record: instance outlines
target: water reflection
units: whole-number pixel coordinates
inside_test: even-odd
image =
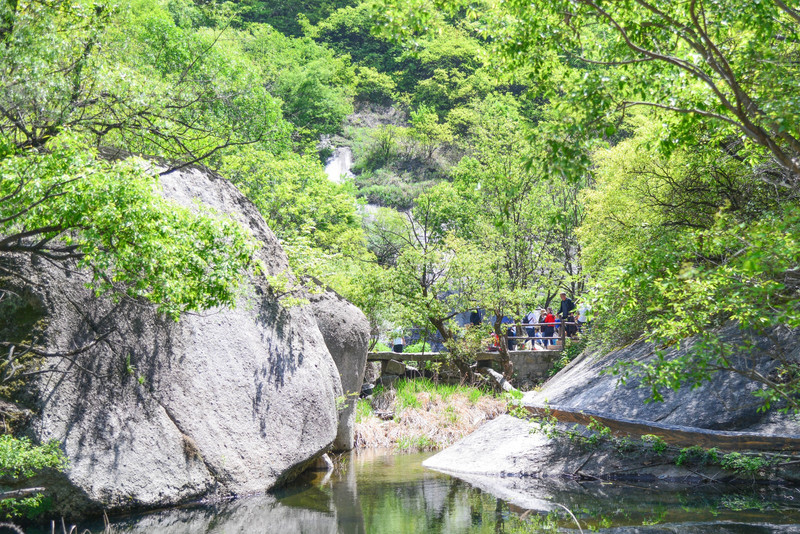
[[[386,534],[409,533],[493,533],[536,532],[549,522],[541,519],[549,510],[560,509],[557,502],[571,509],[580,521],[582,527],[618,533],[689,532],[693,533],[800,532],[800,495],[797,489],[752,487],[724,490],[718,486],[688,489],[637,483],[591,484],[568,481],[509,478],[499,480],[474,478],[464,480],[422,468],[421,463],[429,455],[362,454],[345,456],[342,467],[327,478],[324,472],[308,472],[291,486],[269,495],[242,499],[220,505],[186,508],[114,521],[116,532],[157,534],[305,533]],[[554,526],[577,531],[573,521],[563,513]],[[102,525],[80,525],[96,533],[102,531]],[[522,521],[519,516],[529,509],[535,510]]]

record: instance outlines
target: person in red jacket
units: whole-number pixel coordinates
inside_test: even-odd
[[[550,308],[547,308],[547,313],[544,320],[545,325],[543,329],[544,331],[545,342],[545,346],[548,345],[548,342],[547,338],[553,338],[549,340],[550,345],[555,345],[556,341],[553,337],[555,330],[555,317]]]

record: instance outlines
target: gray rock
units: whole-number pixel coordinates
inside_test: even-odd
[[[664,403],[646,402],[649,390],[641,388],[636,378],[620,385],[616,377],[606,372],[615,361],[649,361],[657,356],[651,344],[639,342],[603,356],[586,355],[573,362],[546,383],[542,389],[525,395],[522,403],[530,405],[550,405],[577,410],[593,410],[619,418],[634,419],[701,428],[783,434],[800,434],[798,417],[773,411],[765,413],[759,412],[760,400],[752,394],[757,388],[736,372],[719,373],[696,389],[683,388],[676,392],[665,392]],[[650,457],[652,450],[622,455],[609,446],[588,450],[565,439],[550,439],[541,432],[530,433],[537,426],[515,418],[504,416],[486,424],[467,437],[425,461],[425,466],[457,475],[469,481],[478,476],[482,485],[498,485],[491,492],[498,495],[507,495],[510,485],[500,480],[507,477],[527,478],[588,476],[606,479],[622,476],[667,481],[699,481],[704,477],[720,480],[719,473],[702,471],[708,467],[694,467],[694,472]],[[754,359],[747,359],[742,355],[732,355],[730,359],[738,365],[751,365],[766,375],[776,363],[766,355],[772,341],[760,340],[759,351]],[[782,332],[773,337],[789,357],[796,359],[800,356],[800,340],[795,332]],[[722,338],[735,341],[742,333],[733,324],[720,331]],[[797,479],[797,472],[782,469],[780,476],[788,480]],[[674,358],[685,345],[665,356]]]
[[[640,381],[636,378],[629,379],[626,384],[619,383],[618,378],[606,371],[616,362],[640,361],[646,363],[656,358],[656,348],[651,344],[640,341],[606,355],[588,354],[573,362],[547,382],[541,390],[527,394],[523,402],[538,404],[548,403],[564,407],[595,410],[619,417],[718,430],[753,430],[786,434],[800,434],[800,423],[798,419],[775,411],[765,413],[757,411],[762,401],[752,394],[760,389],[759,385],[734,372],[721,372],[714,374],[712,380],[694,389],[682,388],[678,391],[663,391],[664,402],[646,402],[650,393],[649,389],[640,387]],[[766,376],[776,365],[776,361],[766,355],[773,348],[771,341],[763,338],[756,340],[758,349],[755,359],[733,354],[731,361],[741,369],[753,367]],[[792,332],[776,333],[775,338],[790,359],[800,360],[800,335]],[[729,325],[719,332],[724,340],[739,341],[744,334],[734,325]],[[686,351],[692,340],[687,340],[678,348],[666,352],[665,358],[671,358]]]
[[[384,364],[383,371],[383,375],[388,375],[405,376],[406,369],[406,365],[402,362],[395,360],[389,360]]]
[[[261,492],[293,476],[331,446],[337,435],[338,418],[335,398],[342,395],[341,380],[313,314],[308,307],[282,308],[261,276],[252,278],[243,288],[236,307],[183,316],[179,323],[163,318],[147,303],[96,298],[85,287],[88,274],[60,269],[42,262],[21,260],[19,266],[36,284],[32,290],[45,324],[42,342],[49,353],[70,351],[102,336],[102,341],[76,356],[44,358],[41,373],[30,384],[24,400],[35,412],[27,430],[37,441],[59,440],[71,463],[65,474],[49,474],[42,482],[54,491],[55,510],[70,515],[172,505],[214,494],[242,494]],[[226,180],[192,169],[162,177],[165,195],[189,207],[197,200],[244,223],[264,245],[258,254],[269,275],[288,270],[287,257],[255,207]],[[334,313],[343,313],[344,303]]]
[[[262,532],[324,534],[334,534],[338,532],[336,515],[326,510],[301,510],[278,503],[274,497],[266,495],[233,501],[210,509],[176,509],[150,515],[137,520],[112,525],[111,527],[125,532],[171,534],[224,534]]]
[[[373,384],[377,382],[381,375],[381,362],[374,361],[372,362],[367,362],[366,365],[364,378],[364,382]]]
[[[311,296],[311,308],[315,316],[327,347],[338,369],[344,396],[345,407],[340,411],[338,430],[333,446],[335,450],[351,450],[354,444],[355,407],[361,392],[361,386],[363,382],[370,334],[370,325],[365,315],[356,307],[334,292],[328,292]]]

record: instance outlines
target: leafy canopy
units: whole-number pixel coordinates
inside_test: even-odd
[[[243,271],[247,269],[256,244],[249,232],[230,219],[218,216],[198,206],[195,210],[180,207],[157,194],[158,180],[143,161],[134,159],[114,163],[97,157],[94,151],[73,138],[59,138],[49,142],[50,150],[43,153],[25,152],[0,159],[0,252],[34,255],[51,260],[73,260],[92,271],[92,286],[98,294],[108,293],[146,299],[157,304],[159,310],[173,317],[184,311],[233,304]]]

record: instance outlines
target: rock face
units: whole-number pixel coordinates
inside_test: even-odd
[[[333,445],[334,450],[351,450],[354,444],[355,409],[363,381],[366,363],[370,332],[369,322],[364,314],[356,307],[334,292],[331,291],[310,297],[311,307],[315,316],[326,345],[338,369],[344,396],[344,406],[340,411],[337,435]]]
[[[664,391],[664,402],[645,402],[649,396],[649,389],[641,388],[638,379],[629,379],[625,385],[618,383],[617,377],[606,372],[615,361],[653,361],[656,357],[656,349],[649,343],[638,342],[602,357],[596,354],[586,354],[572,363],[555,376],[538,392],[532,392],[525,397],[524,402],[539,404],[547,403],[573,408],[597,410],[619,417],[716,430],[746,430],[791,434],[800,434],[798,419],[779,414],[775,411],[765,413],[757,411],[762,402],[753,394],[760,386],[741,375],[731,372],[719,372],[708,382],[695,389],[683,388],[678,391]],[[773,348],[775,341],[790,360],[800,361],[800,334],[785,331],[776,334],[773,340],[762,338],[755,340],[757,349],[753,358],[733,354],[730,359],[739,369],[754,368],[766,376],[776,366],[776,361],[766,356]],[[736,325],[729,325],[718,333],[723,340],[737,342],[743,334]],[[691,340],[664,355],[668,359],[685,351]]]
[[[595,411],[613,418],[632,419],[715,430],[743,431],[779,435],[800,435],[799,418],[776,411],[759,412],[760,400],[752,394],[756,389],[754,384],[734,372],[719,373],[696,389],[685,388],[664,393],[664,402],[645,402],[649,395],[649,389],[640,388],[637,379],[619,385],[617,377],[606,372],[615,361],[649,361],[657,357],[655,349],[650,343],[638,342],[606,355],[587,354],[574,361],[545,384],[543,389],[525,394],[522,404]],[[621,454],[611,446],[598,449],[582,447],[564,439],[551,439],[543,432],[530,433],[539,425],[506,416],[490,422],[451,447],[426,460],[424,466],[456,474],[470,482],[474,476],[496,488],[491,491],[496,494],[510,487],[507,476],[526,479],[583,475],[601,478],[624,476],[649,479],[697,482],[705,477],[719,479],[719,469],[697,476],[705,467],[693,466],[694,473],[664,461],[651,451]],[[766,376],[775,367],[775,360],[766,356],[776,342],[789,359],[800,359],[800,337],[797,332],[776,333],[771,340],[757,340],[758,351],[750,359],[740,354],[729,357],[741,368],[750,365]],[[743,334],[734,324],[718,332],[723,339],[734,341]],[[792,468],[781,470],[780,475],[784,480],[797,480],[800,475]],[[664,356],[670,359],[686,348],[685,344]]]
[[[55,490],[55,509],[68,515],[170,505],[215,494],[242,494],[264,491],[290,477],[330,447],[337,435],[336,398],[343,395],[339,375],[310,307],[283,308],[271,294],[263,279],[252,278],[234,308],[187,315],[177,323],[157,315],[150,305],[124,300],[118,303],[94,297],[85,287],[86,275],[62,270],[40,261],[21,266],[38,285],[32,291],[46,325],[42,342],[49,352],[70,351],[99,339],[90,349],[70,357],[44,358],[43,371],[31,384],[25,400],[35,413],[28,430],[38,441],[60,440],[71,464],[66,474],[49,475],[43,484]],[[188,170],[161,178],[165,196],[189,206],[197,200],[244,223],[265,246],[258,254],[271,275],[289,268],[284,252],[255,207],[228,182],[198,170]],[[344,302],[329,310],[330,322],[351,321],[356,314]]]

